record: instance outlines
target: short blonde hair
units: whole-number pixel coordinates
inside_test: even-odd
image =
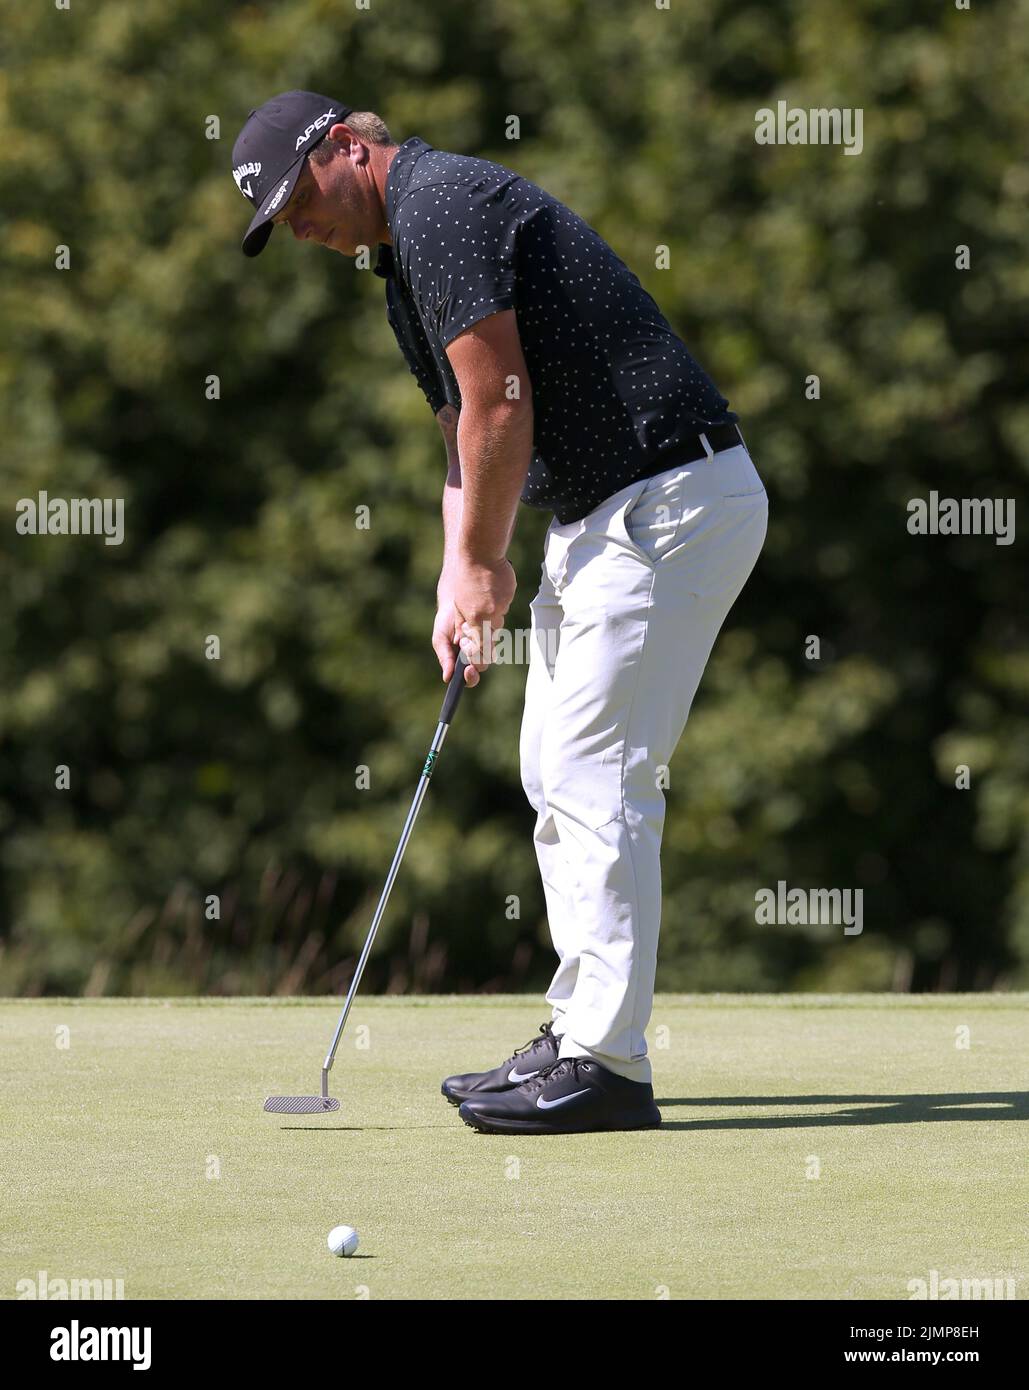
[[[370,111],[350,112],[342,123],[348,125],[362,140],[371,145],[389,146],[394,143],[385,122],[375,113]],[[317,144],[311,152],[310,159],[319,166],[328,163],[335,155],[335,142],[327,137]]]

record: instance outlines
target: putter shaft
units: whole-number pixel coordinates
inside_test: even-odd
[[[429,785],[435,763],[448,731],[450,723],[464,687],[464,673],[467,661],[461,652],[445,697],[437,726],[410,809],[407,816],[391,866],[363,948],[357,964],[332,1042],[324,1061],[322,1071],[321,1095],[328,1098],[328,1076],[357,990],[413,828]]]

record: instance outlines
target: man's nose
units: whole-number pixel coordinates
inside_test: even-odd
[[[296,239],[303,240],[307,238],[307,234],[310,229],[310,224],[299,215],[288,219],[291,230]]]

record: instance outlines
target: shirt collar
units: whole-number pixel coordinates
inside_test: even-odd
[[[401,196],[406,190],[417,159],[433,148],[420,137],[411,137],[400,146],[391,164],[387,177],[385,196],[387,222],[392,233],[394,215]],[[394,278],[395,262],[392,246],[385,243],[379,243],[377,261],[373,269],[376,275],[384,279]]]
[[[384,279],[391,279],[394,274],[394,265],[393,248],[385,243],[379,243],[377,261],[373,269],[374,274]]]
[[[415,163],[425,153],[433,148],[422,139],[416,136],[408,139],[400,147],[392,162],[388,173],[385,194],[385,208],[388,224],[392,233],[395,214],[400,199],[409,184]]]

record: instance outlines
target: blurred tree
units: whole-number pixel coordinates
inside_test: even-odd
[[[0,109],[0,387],[5,417],[0,636],[0,987],[8,992],[256,992],[338,989],[348,974],[396,841],[443,692],[429,645],[444,464],[436,427],[395,349],[375,276],[278,236],[258,264],[237,250],[248,212],[228,177],[232,140],[250,108],[281,88],[305,85],[381,111],[397,135],[498,159],[543,184],[587,218],[635,270],[732,401],[772,497],[767,551],[722,637],[670,776],[661,987],[698,989],[985,988],[1029,981],[1029,738],[1024,546],[981,536],[911,536],[906,502],[928,494],[1025,499],[1029,414],[1026,402],[1027,5],[952,10],[911,0],[828,6],[809,0],[727,0],[703,9],[606,0],[394,1],[364,11],[319,0],[216,7],[193,0],[109,0],[103,5],[7,7]],[[516,760],[523,671],[499,666],[463,706],[403,869],[368,977],[369,989],[535,988],[549,976],[545,922]],[[864,888],[864,935],[754,926],[754,891],[777,884]],[[38,494],[124,498],[126,541],[17,535],[16,503]],[[863,109],[864,148],[757,145],[754,113],[778,102]],[[547,516],[523,510],[513,556],[521,587],[510,624],[526,625]],[[70,767],[70,789],[55,789],[56,765]]]

